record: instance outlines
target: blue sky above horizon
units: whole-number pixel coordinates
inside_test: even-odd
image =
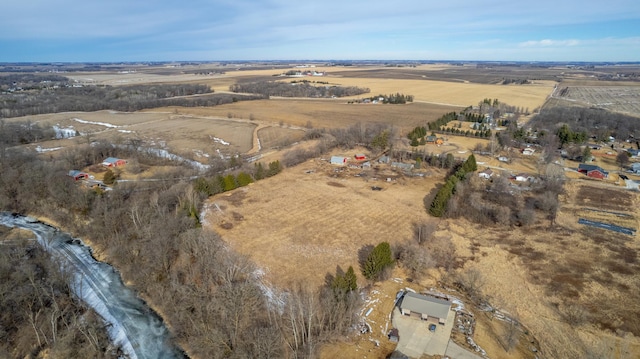
[[[50,0],[8,0],[0,10],[0,62],[101,62],[124,61],[190,61],[332,59],[366,59],[528,61],[640,61],[640,3],[636,0],[614,0],[606,2],[567,0],[543,0],[524,2],[509,0],[488,0],[480,4],[466,0],[426,1],[407,0],[396,2],[375,0],[361,1],[312,0],[302,3],[290,0],[194,0],[187,2],[167,0],[112,0],[108,1]]]

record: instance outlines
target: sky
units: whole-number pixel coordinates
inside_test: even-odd
[[[91,62],[282,60],[439,60],[478,61],[539,61],[640,62],[640,1],[636,0],[486,0],[482,2],[463,0],[368,0],[309,0],[303,1],[281,0],[3,0],[0,10],[0,62]]]

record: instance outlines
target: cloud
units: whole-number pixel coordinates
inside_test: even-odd
[[[577,46],[581,44],[580,40],[571,39],[567,40],[560,40],[544,39],[542,40],[532,40],[519,43],[518,46],[523,47],[560,47],[573,46]]]

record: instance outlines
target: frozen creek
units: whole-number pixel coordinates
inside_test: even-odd
[[[71,269],[71,287],[75,294],[97,312],[108,324],[109,336],[116,345],[121,346],[124,352],[131,358],[156,358],[169,359],[186,357],[180,349],[171,345],[169,341],[170,334],[159,316],[147,306],[145,302],[136,296],[134,291],[124,285],[118,272],[109,265],[95,260],[91,253],[91,249],[80,240],[32,218],[0,211],[0,224],[11,228],[16,227],[31,231],[50,255],[60,260],[63,266]]]

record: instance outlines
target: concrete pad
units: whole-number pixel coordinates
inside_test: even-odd
[[[429,331],[428,326],[433,323],[414,317],[402,315],[397,307],[393,313],[392,323],[394,327],[398,329],[399,335],[398,345],[396,350],[412,358],[418,358],[424,354],[433,355],[445,355],[449,342],[451,332],[455,319],[455,311],[450,311],[445,325],[436,324],[436,328],[435,332]]]

